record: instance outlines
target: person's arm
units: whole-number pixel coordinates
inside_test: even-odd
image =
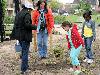
[[[37,14],[36,10],[32,12],[32,24],[35,25],[36,25]]]
[[[30,14],[26,14],[24,20],[25,24],[25,28],[29,30],[36,30],[37,28],[37,26],[36,25],[32,25],[32,23],[30,19],[31,18]]]
[[[95,22],[93,20],[92,25],[92,29],[93,35],[93,39],[95,42],[96,36],[95,26]]]
[[[52,10],[50,9],[48,9],[48,16],[46,17],[48,17],[49,29],[51,29],[52,30],[54,26],[54,18],[52,14]],[[50,33],[52,32],[47,32]]]

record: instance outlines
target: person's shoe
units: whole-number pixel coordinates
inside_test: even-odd
[[[86,62],[90,59],[87,58],[82,61],[85,62]]]
[[[41,56],[41,59],[45,59],[47,58],[43,56],[42,58]]]
[[[93,59],[88,59],[87,63],[91,64],[92,62],[93,64]]]
[[[74,72],[74,70],[75,69],[71,68],[67,70],[70,72]]]
[[[75,72],[74,70],[74,75],[79,75],[81,72],[81,70],[76,70]]]
[[[26,72],[21,71],[21,74],[24,74]]]

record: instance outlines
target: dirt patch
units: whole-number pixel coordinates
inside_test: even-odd
[[[66,44],[67,46],[65,39],[63,42],[65,49],[64,53],[63,54],[63,59],[61,58],[57,59],[55,58],[52,50],[48,50],[48,53],[49,57],[47,59],[41,60],[38,58],[37,52],[34,51],[32,43],[31,46],[29,56],[29,72],[27,72],[27,75],[71,75],[68,71],[68,70],[71,66],[67,58],[68,58],[68,53],[66,53],[67,51]],[[16,41],[5,41],[4,43],[0,43],[0,75],[20,75],[20,65],[21,61],[18,56],[19,56],[20,53],[16,53],[14,49],[14,45]],[[97,38],[95,42],[93,43],[94,55],[94,59],[95,57],[94,61],[96,61],[92,64],[87,64],[83,62],[83,60],[85,55],[85,51],[83,48],[82,50],[79,58],[82,66],[82,73],[79,75],[100,75],[100,28],[97,28],[96,33],[97,31]],[[55,46],[59,41],[60,36],[61,37],[65,37],[62,35],[53,35],[53,44],[51,45]]]

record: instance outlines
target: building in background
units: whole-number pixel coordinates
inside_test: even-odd
[[[15,15],[15,7],[14,9],[15,6],[14,1],[18,1],[16,0],[7,0],[7,8],[6,9],[7,15],[11,15],[9,16],[14,15]],[[28,1],[32,2],[32,0],[18,0],[20,4],[19,3],[20,10],[21,8],[21,4],[24,4],[26,2],[24,1]]]
[[[97,0],[95,10],[100,13],[100,0]]]

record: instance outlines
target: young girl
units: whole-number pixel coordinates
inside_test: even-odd
[[[80,51],[82,47],[83,45],[84,47],[84,43],[83,40],[78,31],[77,26],[76,24],[73,24],[67,21],[65,21],[62,23],[62,27],[66,32],[67,30],[66,38],[68,42],[68,47],[71,51],[70,52],[70,56],[73,67],[68,70],[75,72],[80,72],[81,71],[80,64],[78,58]]]
[[[92,16],[91,11],[88,11],[84,13],[83,16],[85,20],[85,22],[83,24],[82,33],[82,37],[84,37],[85,47],[87,55],[86,53],[86,60],[85,58],[84,62],[92,63],[93,61],[93,57],[92,46],[91,48],[92,44],[92,41],[95,41],[96,35],[95,28],[95,24],[91,19],[91,14]]]

